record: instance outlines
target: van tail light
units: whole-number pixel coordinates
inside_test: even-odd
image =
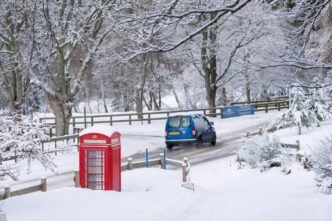
[[[192,135],[195,136],[197,132],[194,128],[192,131]]]

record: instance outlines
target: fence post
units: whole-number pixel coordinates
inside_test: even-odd
[[[146,148],[146,158],[145,165],[147,169],[149,165],[148,158],[148,148]]]
[[[11,196],[10,191],[11,193],[10,188],[10,186],[6,186],[5,189],[4,198],[6,199],[10,197]]]
[[[41,190],[42,192],[46,192],[47,190],[47,182],[46,178],[41,178]]]
[[[94,117],[91,117],[91,126],[95,125],[94,124]]]
[[[268,111],[268,103],[266,103],[265,106],[265,113],[269,112]]]
[[[129,125],[132,125],[132,116],[133,115],[129,114]]]
[[[72,117],[73,123],[73,133],[74,135],[76,131],[75,130],[76,125],[75,124],[75,117]]]
[[[84,128],[86,129],[87,128],[87,124],[86,113],[86,108],[84,105]]]
[[[110,126],[114,125],[113,124],[112,119],[113,121],[112,116],[111,114],[110,119]]]
[[[0,211],[0,221],[7,221],[7,219],[6,212],[4,211]]]
[[[129,158],[127,159],[128,163],[127,168],[128,170],[132,170],[132,163],[133,159],[131,158]]]
[[[49,130],[49,135],[52,139],[52,127],[50,127]]]
[[[300,136],[301,134],[301,125],[298,121],[298,126],[297,124],[298,128],[298,132]]]
[[[151,124],[151,115],[152,114],[148,113],[148,124]]]
[[[167,167],[166,153],[166,148],[164,148],[164,169],[168,168]]]
[[[161,169],[164,169],[164,154],[162,153],[160,153],[160,161]]]
[[[55,155],[57,155],[57,150],[56,152],[57,146],[57,141],[55,139],[54,143],[55,151]]]
[[[259,134],[262,135],[263,135],[263,128],[261,127],[259,127]]]
[[[74,179],[75,185],[76,188],[80,187],[79,182],[79,178],[80,180],[79,175],[79,171],[75,171],[75,175]]]
[[[300,141],[298,140],[296,140],[297,147],[297,151],[301,150],[300,149]]]
[[[182,166],[182,182],[186,182],[186,165],[183,161]]]
[[[188,160],[186,157],[184,157],[182,165],[182,180],[184,183],[187,182],[187,174],[188,176],[187,172]]]
[[[279,112],[281,108],[280,107],[280,102],[278,102],[278,110]]]
[[[15,148],[14,155],[14,161],[16,164],[18,160],[16,159],[18,158],[17,155],[17,150]]]

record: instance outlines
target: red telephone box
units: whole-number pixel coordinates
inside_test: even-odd
[[[83,188],[87,188],[97,190],[112,190],[121,191],[121,145],[120,138],[121,134],[110,127],[93,126],[84,130],[80,133],[79,144],[79,164],[80,186]]]

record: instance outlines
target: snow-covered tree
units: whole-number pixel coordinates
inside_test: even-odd
[[[47,154],[43,154],[41,147],[41,140],[45,140],[49,138],[47,134],[48,128],[44,125],[39,123],[32,120],[27,117],[20,115],[16,115],[13,117],[0,117],[0,153],[2,159],[10,159],[17,158],[17,160],[28,159],[28,163],[32,159],[38,160],[45,168],[53,170],[56,167],[52,160]],[[5,164],[0,166],[0,176],[9,176],[16,180],[17,176],[15,173],[15,170],[11,170],[16,167],[14,164]]]
[[[315,77],[312,84],[309,88],[305,88],[300,85],[296,85],[290,92],[293,98],[290,106],[287,112],[283,114],[280,118],[272,122],[269,126],[270,129],[275,130],[282,128],[289,127],[298,126],[303,127],[309,127],[322,121],[327,120],[332,118],[332,113],[331,113],[329,104],[326,99],[326,95],[324,91],[323,85],[319,82],[319,78]]]
[[[320,144],[314,149],[311,157],[310,158],[312,164],[314,169],[317,174],[317,181],[320,183],[317,185],[322,185],[322,189],[325,193],[326,192],[332,193],[331,191],[332,185],[332,136],[328,137],[324,138],[326,139],[321,140]],[[330,189],[327,188],[330,187]]]

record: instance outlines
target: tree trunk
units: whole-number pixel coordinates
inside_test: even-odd
[[[124,108],[123,111],[126,112],[130,111],[130,105],[127,93],[125,92],[123,95],[123,101],[124,105],[123,103]]]
[[[216,90],[213,88],[207,88],[207,94],[206,98],[208,103],[209,108],[215,108],[216,106]],[[211,114],[210,117],[216,117],[216,109],[212,109],[208,112]]]
[[[10,112],[17,112],[21,107],[23,99],[21,98],[23,97],[22,90],[22,79],[21,75],[18,74],[13,71],[12,74],[12,78],[10,81],[5,75],[5,73],[1,72],[0,73],[0,86],[8,104],[8,105]]]
[[[144,54],[142,60],[143,58],[143,65],[141,83],[140,87],[136,92],[136,111],[138,114],[138,119],[142,119],[143,117],[143,111],[144,93],[144,89],[146,80],[148,73],[148,66],[149,58],[148,54]]]
[[[173,86],[172,91],[172,92],[174,96],[179,109],[182,109],[182,106],[179,99],[177,94]]]
[[[143,89],[139,88],[141,89],[136,90],[136,95],[135,99],[136,105],[136,111],[138,114],[138,119],[142,119],[143,117],[143,113],[142,115],[143,111]]]
[[[56,118],[56,136],[60,136],[67,135],[69,134],[69,130],[70,120],[72,113],[72,107],[70,107],[64,102],[59,101],[54,99],[52,100],[49,99],[50,105]]]
[[[217,74],[217,60],[215,46],[216,48],[216,38],[217,32],[216,27],[211,27],[211,28],[202,32],[202,40],[201,53],[202,67],[204,74],[205,86],[206,94],[206,98],[209,108],[215,108],[216,106],[216,94],[217,88],[216,84]],[[210,110],[211,117],[216,117],[215,112],[216,114],[216,109],[211,109],[213,110]]]
[[[222,97],[221,102],[222,100],[222,105],[225,106],[227,105],[227,97],[226,88],[222,88]]]
[[[100,84],[101,82],[101,95],[103,103],[104,109],[105,109],[105,113],[108,113],[107,105],[105,95],[104,81],[102,78]]]
[[[246,84],[246,92],[247,102],[248,104],[251,103],[251,92],[250,85],[250,81],[248,73],[245,74]]]
[[[86,77],[84,78],[85,92],[87,101],[87,105],[89,110],[89,113],[92,113],[92,109],[90,103],[90,91],[88,86]]]
[[[246,89],[247,103],[250,104],[251,102],[251,92],[250,88],[248,88]]]

